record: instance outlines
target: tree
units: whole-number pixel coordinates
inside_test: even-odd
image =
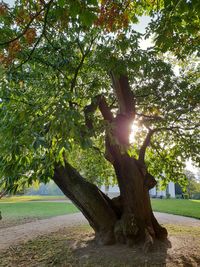
[[[57,187],[53,181],[51,181],[47,184],[42,184],[44,183],[39,184],[35,184],[31,187],[26,189],[25,194],[28,195],[49,195],[56,196],[63,195],[62,191]]]
[[[188,170],[186,170],[185,173],[186,176],[188,181],[187,187],[187,191],[186,191],[190,199],[191,198],[192,198],[194,194],[199,193],[200,193],[200,185],[197,181],[196,177],[195,177],[194,173]]]
[[[162,52],[169,51],[180,59],[192,54],[198,57],[198,46],[188,46],[187,40],[193,37],[198,39],[197,29],[191,29],[191,25],[199,29],[198,18],[198,4],[188,1],[181,1],[177,4],[166,1],[112,1],[108,0],[66,1],[39,1],[18,1],[12,9],[2,3],[0,7],[2,29],[0,33],[1,56],[1,125],[0,141],[1,157],[1,186],[13,192],[20,186],[32,183],[36,180],[46,182],[52,179],[83,213],[96,233],[96,238],[100,243],[109,244],[120,242],[131,245],[136,242],[143,242],[146,251],[156,238],[165,239],[168,231],[160,226],[153,214],[148,192],[156,183],[155,176],[162,178],[165,184],[172,176],[184,183],[186,178],[183,173],[186,159],[191,158],[199,165],[199,94],[198,65],[193,63],[187,65],[179,61],[180,75],[175,75],[170,61],[165,59]],[[134,30],[132,26],[143,15],[148,15],[153,18],[146,35],[155,34],[156,46],[146,51],[140,49],[139,44],[142,35]],[[120,198],[111,199],[98,189],[97,185],[113,176],[113,172],[120,189]],[[173,33],[177,34],[183,30],[185,41],[180,50],[175,43]],[[131,144],[129,138],[133,121],[135,125],[135,142]],[[166,34],[165,30],[169,26],[162,27],[163,23],[170,24],[170,34]],[[195,15],[190,24],[186,16],[191,13]],[[180,4],[185,10],[184,17],[179,9]]]

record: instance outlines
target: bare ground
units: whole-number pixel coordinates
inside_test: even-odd
[[[64,266],[68,267],[73,266],[106,267],[110,266],[123,267],[135,266],[154,267],[165,266],[170,267],[174,266],[187,267],[193,266],[196,267],[200,266],[200,220],[173,215],[160,213],[156,213],[157,219],[169,229],[169,242],[165,243],[156,243],[152,251],[144,255],[140,247],[127,248],[126,246],[121,245],[106,247],[97,245],[93,240],[94,235],[83,216],[79,213],[62,216],[58,216],[53,218],[31,222],[13,227],[5,228],[0,230],[0,266],[11,267],[28,267]]]
[[[38,236],[54,232],[65,227],[81,225],[82,224],[86,224],[87,222],[86,220],[81,213],[77,213],[73,214],[58,216],[46,219],[38,220],[19,225],[6,228],[0,229],[0,250],[2,250],[10,247],[10,246],[36,238]]]

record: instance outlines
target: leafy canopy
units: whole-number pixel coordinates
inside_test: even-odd
[[[136,100],[136,122],[139,126],[134,142],[128,152],[137,158],[139,150],[150,128],[155,131],[146,155],[146,163],[151,173],[163,179],[164,183],[171,179],[184,178],[183,171],[185,160],[190,158],[200,166],[200,149],[199,126],[200,116],[199,64],[199,1],[171,1],[165,0],[155,1],[145,0],[141,1],[81,0],[18,0],[13,7],[0,3],[0,105],[0,164],[1,186],[13,190],[37,180],[45,182],[52,176],[55,162],[63,161],[63,155],[93,182],[101,184],[115,176],[109,163],[103,158],[105,131],[109,127],[97,109],[93,117],[94,130],[88,130],[85,124],[85,108],[98,94],[103,94],[112,111],[116,114],[117,100],[112,88],[109,71],[127,75]],[[151,17],[151,21],[144,35],[133,30],[133,26],[143,14]],[[147,50],[142,50],[139,44],[141,39],[150,37],[155,39],[155,46]],[[173,69],[179,67],[179,76]]]

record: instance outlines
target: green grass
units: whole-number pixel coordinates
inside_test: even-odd
[[[73,204],[64,202],[38,202],[41,201],[60,199],[66,199],[61,196],[21,196],[19,197],[14,197],[4,198],[0,200],[0,210],[4,218],[10,219],[27,218],[46,218],[54,216],[67,214],[77,212],[78,210]],[[152,202],[153,210],[156,211],[174,214],[185,216],[192,217],[200,219],[200,200],[194,200],[172,199],[152,199],[151,202]]]
[[[12,202],[10,203],[0,203],[0,210],[2,214],[3,218],[7,219],[30,218],[46,218],[54,216],[63,215],[78,212],[78,210],[74,205],[70,203],[60,202]]]
[[[152,206],[154,211],[155,211],[174,214],[179,215],[196,218],[200,219],[200,200],[193,200],[173,199],[151,199]]]
[[[13,196],[11,197],[2,197],[4,198],[0,199],[0,203],[7,202],[16,202],[33,201],[40,201],[57,200],[64,200],[68,199],[64,196]]]

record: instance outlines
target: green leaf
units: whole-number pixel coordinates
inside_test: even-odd
[[[88,27],[92,25],[97,18],[97,17],[94,13],[87,10],[86,10],[80,14],[80,18],[83,24],[83,25],[88,26]]]

